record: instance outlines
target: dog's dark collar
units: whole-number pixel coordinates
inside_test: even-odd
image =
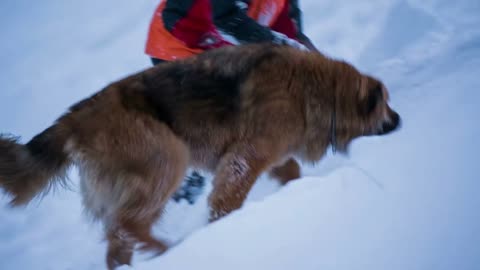
[[[336,126],[336,100],[335,95],[334,93],[333,101],[333,105],[331,118],[330,131],[330,143],[333,155],[334,154],[336,154],[337,148]]]

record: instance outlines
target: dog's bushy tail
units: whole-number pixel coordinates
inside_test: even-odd
[[[11,136],[0,135],[0,189],[2,189],[12,196],[11,205],[16,206],[29,203],[36,196],[40,194],[45,194],[52,186],[56,182],[65,183],[66,175],[66,170],[70,162],[68,155],[65,151],[64,147],[69,137],[67,132],[61,130],[58,124],[52,126],[36,136],[26,144],[22,144],[18,143],[18,139]]]

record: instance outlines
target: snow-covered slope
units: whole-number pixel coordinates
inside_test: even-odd
[[[245,206],[219,222],[206,226],[206,194],[193,206],[172,203],[156,228],[156,233],[175,242],[187,235],[185,240],[160,257],[149,261],[137,256],[134,269],[416,269],[477,269],[480,265],[480,199],[476,192],[480,189],[477,172],[479,147],[475,139],[479,138],[480,92],[480,2],[475,0],[450,2],[446,0],[367,1],[302,0],[307,32],[322,50],[333,56],[347,59],[363,70],[381,78],[390,88],[392,102],[404,119],[401,131],[386,137],[360,139],[351,146],[350,157],[330,156],[316,166],[304,166],[306,177],[280,189],[265,177],[255,186]],[[5,14],[1,18],[0,69],[0,131],[23,135],[25,141],[48,125],[73,102],[98,90],[106,84],[149,65],[149,61],[142,53],[148,21],[156,0],[124,1],[86,1],[75,3],[51,0],[38,2],[6,0],[0,3],[0,8]],[[88,222],[81,214],[80,198],[74,184],[74,191],[60,191],[23,209],[10,209],[0,206],[0,269],[103,269],[104,246],[99,226]],[[72,171],[72,181],[76,184],[76,172]],[[0,205],[5,205],[8,200],[0,198]]]

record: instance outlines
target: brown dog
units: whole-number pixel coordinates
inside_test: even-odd
[[[268,171],[283,182],[299,177],[300,169],[293,157],[310,162],[318,161],[330,146],[344,152],[354,138],[365,135],[383,135],[397,128],[400,118],[387,104],[388,94],[383,84],[370,76],[363,75],[347,63],[326,58],[318,53],[302,52],[288,47],[268,45],[248,45],[214,50],[191,59],[159,65],[114,83],[92,96],[75,105],[53,125],[24,145],[9,137],[0,137],[0,186],[11,195],[13,205],[26,204],[39,193],[46,190],[55,182],[63,179],[64,173],[71,163],[79,167],[84,207],[96,218],[103,222],[109,243],[107,261],[110,270],[121,264],[129,264],[135,243],[142,243],[141,248],[163,252],[168,246],[151,236],[150,229],[159,216],[166,202],[179,185],[187,167],[191,166],[215,172],[214,189],[209,199],[212,222],[240,207],[257,177],[263,172]]]

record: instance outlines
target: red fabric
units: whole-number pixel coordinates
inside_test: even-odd
[[[166,5],[166,1],[162,1],[156,10],[151,21],[145,51],[150,56],[159,59],[170,61],[186,58],[201,53],[203,50],[199,48],[190,48],[182,41],[172,35],[165,27],[162,17],[162,13]]]
[[[217,31],[213,22],[212,9],[210,0],[195,0],[194,3],[186,16],[177,22],[174,26],[171,33],[178,39],[182,41],[189,47],[194,48],[211,49],[220,47],[231,44],[224,40]]]
[[[295,25],[293,21],[289,16],[289,5],[287,0],[282,10],[277,19],[271,27],[272,30],[279,32],[284,34],[290,38],[295,39],[297,39],[298,32]]]

